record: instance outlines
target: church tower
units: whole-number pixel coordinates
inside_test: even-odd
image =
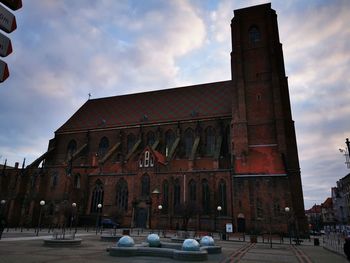
[[[284,194],[282,199],[286,199],[282,205],[291,208],[294,216],[298,218],[300,231],[304,228],[305,223],[303,198],[297,149],[294,125],[292,118],[287,79],[284,66],[282,47],[279,37],[276,12],[271,8],[271,4],[264,4],[234,11],[234,17],[231,22],[232,38],[231,71],[234,88],[233,95],[231,133],[231,148],[233,157],[234,173],[236,178],[265,178],[274,184],[278,181],[283,182]],[[270,187],[266,192],[272,191],[276,191]],[[254,222],[253,211],[251,217]],[[259,199],[264,200],[264,196]],[[281,212],[284,207],[280,207]]]

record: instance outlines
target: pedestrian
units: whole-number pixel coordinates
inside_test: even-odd
[[[349,262],[350,260],[350,236],[349,236],[345,238],[345,241],[343,249],[346,256]]]

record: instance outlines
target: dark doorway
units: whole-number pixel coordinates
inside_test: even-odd
[[[237,231],[241,233],[245,232],[245,218],[238,218],[237,221]]]
[[[135,225],[138,228],[146,228],[147,224],[148,212],[146,208],[137,208],[136,212]]]

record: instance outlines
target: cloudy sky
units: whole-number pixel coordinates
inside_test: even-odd
[[[129,0],[23,0],[23,8],[15,12],[18,26],[17,30],[10,34],[14,52],[4,60],[8,63],[11,76],[0,85],[0,165],[7,159],[8,166],[26,159],[27,165],[46,151],[49,139],[54,138],[54,132],[87,100],[89,92],[95,98],[225,80],[230,79],[230,54],[231,48],[230,21],[233,16],[232,10],[266,2],[257,0],[242,1],[232,0],[149,0],[145,1]],[[305,205],[308,209],[315,203],[322,203],[330,194],[330,187],[349,172],[344,163],[345,159],[339,152],[339,148],[345,148],[345,138],[350,137],[350,26],[350,1],[346,0],[285,0],[272,2],[272,8],[277,11],[281,41],[283,45],[286,72],[288,76],[293,116],[295,121],[301,167]]]

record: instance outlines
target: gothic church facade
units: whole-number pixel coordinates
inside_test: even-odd
[[[301,232],[306,230],[301,180],[294,126],[291,111],[287,78],[285,74],[282,47],[279,38],[276,13],[268,3],[256,6],[235,10],[231,25],[232,41],[231,64],[232,79],[226,81],[127,95],[88,100],[74,115],[55,132],[55,137],[49,141],[48,151],[24,169],[6,169],[0,179],[1,189],[0,198],[7,200],[6,213],[8,222],[15,225],[34,224],[38,219],[40,199],[46,202],[44,224],[67,224],[72,213],[71,203],[77,203],[74,219],[79,225],[94,224],[98,212],[104,218],[115,218],[124,227],[161,228],[173,229],[182,228],[211,231],[224,229],[227,223],[233,224],[234,231],[245,232],[262,231],[286,232],[288,228],[286,217],[291,216]],[[291,214],[286,216],[285,207],[290,207]]]

